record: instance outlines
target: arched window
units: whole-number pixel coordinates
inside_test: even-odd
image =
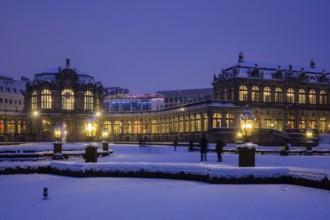
[[[196,116],[196,131],[199,131],[197,132],[201,131],[201,116],[202,115],[198,114]]]
[[[304,89],[299,89],[299,93],[298,102],[300,104],[306,104],[306,93]]]
[[[327,97],[327,93],[323,90],[321,90],[320,93],[320,98],[319,96],[320,100],[320,104],[324,104],[322,105],[327,104],[326,97]]]
[[[7,120],[6,123],[6,133],[15,133],[15,121],[13,120]]]
[[[68,89],[64,89],[62,92],[62,109],[65,110],[74,110],[74,93],[73,91]]]
[[[266,128],[272,128],[272,118],[270,114],[266,114],[268,115],[265,115],[264,119],[262,120],[264,120],[263,127]]]
[[[221,119],[222,117],[220,113],[214,113],[213,116],[213,121],[212,126],[213,128],[217,128],[221,127]]]
[[[324,133],[325,131],[326,133],[326,118],[325,117],[321,117],[320,120],[320,126],[319,127],[320,131]]]
[[[248,101],[248,90],[246,86],[245,85],[241,85],[239,88],[239,101]]]
[[[294,116],[290,115],[288,117],[288,121],[286,127],[287,128],[291,129],[294,128],[295,128],[295,124],[294,120],[295,120]]]
[[[92,111],[94,110],[93,93],[90,91],[86,91],[84,95],[84,110],[88,110]]]
[[[270,87],[265,87],[263,91],[263,101],[266,102],[271,102],[271,91]]]
[[[25,133],[26,133],[26,121],[20,120],[18,122],[18,134]]]
[[[309,91],[309,103],[312,104],[316,104],[316,94],[315,89],[314,91],[313,89]]]
[[[283,92],[281,88],[276,88],[275,91],[275,102],[283,102]]]
[[[191,128],[191,132],[195,132],[195,116],[193,115],[191,115],[190,120]]]
[[[184,117],[182,114],[179,118],[179,132],[184,132]]]
[[[131,133],[131,132],[132,128],[131,130],[132,125],[131,127],[131,122],[130,121],[126,121],[124,124],[124,133],[126,134]]]
[[[317,122],[315,117],[311,117],[310,119],[309,117],[309,123],[308,127],[313,129],[316,128],[317,128]]]
[[[203,122],[204,120],[203,125],[203,131],[208,131],[208,115],[205,113],[203,116]]]
[[[295,101],[294,94],[294,90],[291,88],[290,87],[287,91],[287,102],[292,103],[296,102]]]
[[[260,91],[258,86],[253,86],[252,89],[252,101],[255,102],[259,102],[260,100]]]
[[[36,110],[38,105],[37,98],[37,92],[35,91],[33,91],[31,97],[31,110]]]
[[[229,113],[227,113],[226,116],[226,126],[227,128],[234,127],[234,118],[233,114]]]
[[[151,125],[151,133],[155,134],[156,133],[157,133],[157,121],[156,120],[152,120]],[[159,125],[161,128],[162,124],[160,123],[158,123],[158,127]]]
[[[104,127],[103,125],[104,129],[106,129],[109,135],[110,133],[111,135],[111,122],[109,121],[104,121]]]
[[[303,116],[301,116],[298,118],[299,120],[298,128],[303,129],[307,128],[306,127],[306,118]]]
[[[119,121],[115,121],[114,124],[114,134],[118,134],[121,133],[121,129],[122,123]]]
[[[133,133],[137,134],[141,133],[141,124],[139,120],[135,121],[134,120]]]
[[[43,89],[45,90],[42,90],[41,95],[41,108],[44,109],[51,109],[52,107],[52,100],[51,91],[47,89]]]
[[[227,90],[225,87],[222,91],[221,98],[221,100],[227,100]]]

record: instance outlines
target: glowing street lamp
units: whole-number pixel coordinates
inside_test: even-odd
[[[104,128],[102,134],[103,139],[105,142],[108,137],[108,132],[107,128]]]
[[[61,137],[62,133],[62,130],[60,126],[58,125],[54,127],[54,135],[56,139],[56,142],[58,142]]]
[[[62,132],[61,127],[58,125],[53,128],[55,139],[56,137],[56,142],[53,143],[53,159],[58,160],[58,159],[62,159],[64,158],[62,152],[62,142],[59,141],[60,137],[61,139]]]
[[[249,140],[252,135],[254,127],[254,122],[256,118],[255,117],[249,109],[249,105],[246,105],[246,107],[244,111],[243,110],[243,114],[240,118],[240,123],[242,134],[243,137],[245,142]]]
[[[102,140],[103,151],[109,151],[109,142],[107,142],[108,134],[109,136],[108,131],[108,129],[106,128],[104,128],[102,133],[103,141]]]
[[[87,138],[88,136],[89,141],[92,141],[92,138],[96,136],[97,129],[98,123],[95,117],[91,116],[92,117],[87,118],[84,123],[85,123],[85,131]]]
[[[251,143],[245,143],[238,145],[237,150],[238,150],[239,158],[239,167],[251,167],[255,166],[255,144]],[[249,140],[252,135],[254,126],[255,117],[249,109],[249,105],[246,105],[244,112],[243,110],[243,114],[240,118],[241,134],[243,138],[244,142],[250,141]]]
[[[87,136],[90,142],[91,142],[93,137],[97,136],[96,135],[98,123],[95,117],[94,116],[90,116],[90,117],[86,119],[84,123],[85,124],[85,128],[86,138]],[[85,161],[86,163],[91,162],[96,163],[97,161],[97,151],[98,145],[95,143],[88,143],[85,149]]]
[[[306,131],[306,135],[305,133],[307,139],[310,141],[312,140],[313,134],[312,129],[308,128]]]

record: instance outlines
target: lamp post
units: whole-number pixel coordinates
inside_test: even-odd
[[[246,105],[245,109],[242,114],[240,118],[240,123],[242,139],[243,139],[243,144],[238,145],[237,150],[238,150],[239,158],[239,167],[248,167],[255,166],[255,147],[256,145],[251,142],[249,142],[253,133],[255,117],[252,113],[249,108],[249,105]]]
[[[92,140],[96,135],[98,123],[95,117],[93,116],[91,116],[87,118],[84,123],[85,125],[85,129],[86,137],[88,138],[89,142],[89,143],[86,144],[85,153],[85,161],[86,163],[91,162],[97,162],[97,151],[98,145],[95,143],[90,142],[93,141]]]
[[[34,120],[34,125],[33,134],[36,142],[37,140],[39,131],[38,120],[39,112],[36,110],[32,112],[32,113]]]
[[[108,131],[107,128],[104,128],[102,133],[103,141],[102,140],[103,151],[108,151],[109,149],[109,142],[107,142],[108,135]]]
[[[62,142],[58,140],[61,138],[62,134],[62,130],[60,126],[58,125],[56,125],[53,130],[54,131],[54,135],[56,139],[56,142],[53,143],[53,159],[62,159],[64,158],[62,152]]]
[[[306,131],[305,135],[307,140],[306,143],[306,155],[312,155],[313,153],[313,152],[312,148],[314,143],[312,139],[313,137],[313,133],[312,129],[308,128],[307,130],[306,128]]]

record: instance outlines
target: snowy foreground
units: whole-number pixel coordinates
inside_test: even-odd
[[[157,179],[123,178],[77,178],[43,174],[29,174],[27,175],[0,175],[0,219],[81,219],[200,219],[329,219],[330,191],[300,186],[280,184],[257,185],[249,184],[236,185],[228,184],[214,184],[192,181]],[[12,162],[6,161],[0,162],[0,169],[11,167],[42,166],[50,165],[58,168],[63,167],[73,169],[114,169],[108,167],[117,167],[117,169],[133,169],[137,167],[152,170],[165,169],[174,173],[182,169],[192,172],[212,172],[218,175],[225,173],[229,175],[242,175],[246,173],[255,172],[262,176],[273,175],[277,173],[297,171],[307,173],[310,178],[323,178],[324,175],[328,177],[330,172],[330,156],[315,156],[296,155],[292,156],[266,155],[256,155],[256,168],[238,168],[238,154],[223,154],[223,163],[217,163],[215,153],[208,153],[208,162],[199,162],[199,152],[187,152],[187,148],[180,147],[175,152],[171,146],[154,146],[148,149],[135,146],[110,145],[110,148],[114,150],[114,154],[108,157],[98,158],[98,164],[85,164],[81,157],[70,158],[64,161],[55,161],[47,160],[31,162]],[[7,148],[20,150],[25,149],[39,149],[47,150],[51,149],[51,143],[41,143],[18,146],[2,146],[0,150]],[[63,150],[74,148],[78,150],[82,147],[82,143],[64,144]],[[42,191],[45,186],[49,188],[49,199],[43,200]]]

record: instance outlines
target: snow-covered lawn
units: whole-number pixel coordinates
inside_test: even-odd
[[[82,219],[212,219],[317,219],[321,220],[329,218],[330,191],[298,186],[281,184],[273,185],[257,185],[247,184],[239,185],[209,184],[201,182],[176,180],[127,178],[76,178],[42,174],[30,174],[28,175],[0,175],[0,219]],[[222,163],[216,163],[216,156],[213,152],[208,154],[208,161],[200,162],[199,152],[188,152],[186,147],[180,147],[175,152],[172,146],[153,146],[148,149],[139,147],[135,145],[111,145],[110,148],[114,150],[114,155],[98,158],[98,164],[85,164],[83,158],[75,157],[65,161],[53,161],[46,160],[35,162],[0,162],[0,169],[5,167],[50,164],[54,166],[84,167],[93,166],[101,168],[105,166],[121,166],[125,165],[131,168],[138,166],[149,166],[167,168],[201,169],[206,168],[221,171],[242,173],[246,170],[306,169],[318,172],[330,173],[330,156],[312,156],[298,155],[292,156],[264,155],[256,154],[256,168],[238,168],[238,154],[224,154]],[[52,143],[31,143],[20,146],[1,146],[0,151],[7,148],[19,150],[23,149],[52,150]],[[77,143],[71,144],[65,143],[62,149],[83,149],[83,143]],[[49,200],[43,200],[42,191],[45,186],[49,188]]]

